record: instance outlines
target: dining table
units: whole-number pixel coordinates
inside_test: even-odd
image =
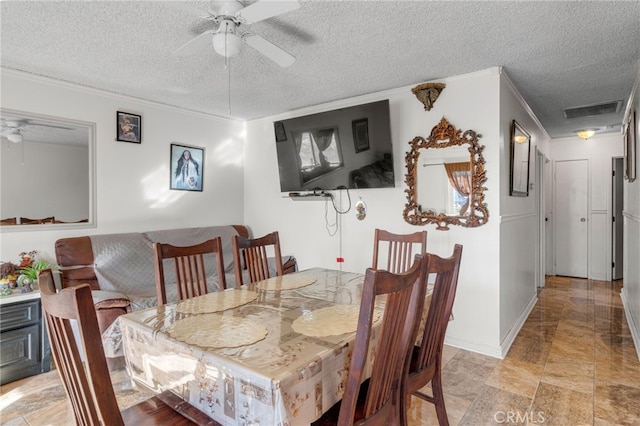
[[[136,383],[159,393],[168,390],[223,425],[242,425],[289,426],[310,424],[341,399],[344,392],[357,326],[364,274],[321,268],[313,268],[249,284],[123,315],[118,320],[122,338],[122,345],[129,374]],[[384,297],[378,297],[376,303],[372,340],[376,339],[376,325],[384,311]],[[369,361],[375,344],[369,346]],[[365,378],[371,371],[364,370]]]

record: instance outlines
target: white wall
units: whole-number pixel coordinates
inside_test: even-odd
[[[42,218],[54,216],[56,220],[69,221],[78,221],[90,217],[88,198],[91,183],[86,179],[89,174],[89,151],[87,146],[57,145],[28,141],[16,144],[4,140],[0,147],[0,177],[5,185],[2,185],[2,201],[0,218],[17,217]],[[65,202],[42,202],[41,195],[54,195],[59,200],[65,200]],[[41,179],[42,175],[55,178]]]
[[[637,176],[635,182],[624,181],[624,201],[623,210],[625,238],[623,252],[624,268],[623,266],[624,285],[621,296],[623,300],[626,315],[632,334],[638,356],[640,359],[640,261],[640,205],[640,161],[640,153],[640,138],[636,136],[636,162]],[[640,65],[635,85],[627,110],[627,115],[632,107],[636,112],[636,135],[640,135]]]
[[[499,124],[500,76],[498,67],[471,74],[438,80],[447,84],[432,110],[427,112],[411,92],[411,86],[318,106],[254,121],[248,123],[245,168],[245,222],[251,224],[256,236],[279,230],[284,253],[296,254],[301,269],[317,266],[340,269],[335,257],[344,256],[343,270],[362,272],[371,265],[373,233],[376,227],[400,233],[414,232],[419,229],[405,222],[402,215],[406,200],[404,177],[406,172],[404,158],[411,140],[418,135],[426,137],[443,116],[462,131],[470,129],[482,134],[487,173],[486,199],[490,215],[487,225],[476,228],[451,227],[450,231],[437,231],[434,226],[428,225],[428,251],[445,256],[450,255],[456,242],[464,245],[459,283],[454,310],[455,320],[449,324],[446,343],[495,356],[503,356],[500,344],[500,252],[499,248],[501,180],[503,130]],[[365,221],[356,220],[354,208],[338,218],[339,230],[333,237],[330,232],[336,219],[333,208],[322,201],[293,201],[280,194],[273,121],[383,99],[390,99],[391,125],[396,183],[395,189],[350,190],[352,204],[361,199],[367,204],[368,212]],[[335,193],[342,210],[347,208],[347,193]]]
[[[20,251],[38,250],[43,258],[54,263],[54,243],[58,238],[102,233],[141,231],[168,228],[243,223],[243,163],[244,123],[223,119],[143,101],[2,69],[2,95],[0,105],[5,108],[96,123],[96,205],[97,227],[71,230],[65,225],[38,226],[37,230],[14,230],[9,227],[1,227],[0,260],[17,262]],[[170,145],[174,142],[206,148],[203,192],[169,191],[169,166]],[[115,142],[116,111],[123,111],[143,115],[142,144]],[[40,193],[40,203],[53,205],[56,200],[54,193]]]
[[[538,229],[539,219],[536,202],[537,193],[541,187],[541,183],[536,182],[536,147],[544,145],[550,138],[506,74],[502,73],[500,88],[500,118],[499,123],[501,145],[500,156],[501,171],[500,176],[500,252],[499,256],[500,272],[500,339],[503,355],[507,352],[518,332],[537,300],[536,261],[539,252]],[[510,196],[510,130],[513,119],[531,136],[529,177],[530,187],[528,197]]]
[[[623,156],[622,134],[618,133],[598,134],[586,141],[576,136],[567,138],[553,139],[549,146],[547,154],[551,160],[553,169],[558,161],[583,159],[587,160],[589,173],[588,194],[589,203],[588,208],[588,278],[596,280],[611,280],[611,241],[612,193],[611,189],[612,181],[612,158]],[[553,207],[551,205],[550,224],[552,230],[554,220]],[[555,199],[553,195],[554,190],[553,185],[548,190],[551,194],[551,200]]]

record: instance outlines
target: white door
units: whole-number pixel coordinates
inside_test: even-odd
[[[556,161],[555,186],[555,269],[557,275],[588,278],[588,161],[584,160]]]

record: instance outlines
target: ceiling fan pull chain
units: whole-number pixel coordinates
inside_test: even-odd
[[[228,67],[228,114],[230,117],[231,113],[231,65],[229,60]]]
[[[225,67],[228,72],[228,115],[231,115],[231,69],[230,58],[227,52],[227,48],[228,44],[227,40],[228,30],[228,24],[226,24],[225,29]]]

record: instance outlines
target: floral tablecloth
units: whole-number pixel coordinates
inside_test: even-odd
[[[223,425],[304,425],[312,422],[342,398],[351,356],[351,344],[355,338],[355,323],[352,332],[344,323],[348,318],[336,317],[327,322],[326,315],[314,317],[314,311],[341,305],[359,305],[364,275],[325,269],[310,269],[281,277],[285,281],[252,284],[240,289],[228,289],[221,295],[186,305],[172,304],[123,315],[119,321],[128,370],[134,380],[158,392],[169,389]],[[297,321],[323,321],[310,329],[326,328],[326,332],[305,334],[294,331],[292,324]],[[384,300],[379,300],[377,308],[384,309]],[[245,344],[238,347],[240,337]]]

